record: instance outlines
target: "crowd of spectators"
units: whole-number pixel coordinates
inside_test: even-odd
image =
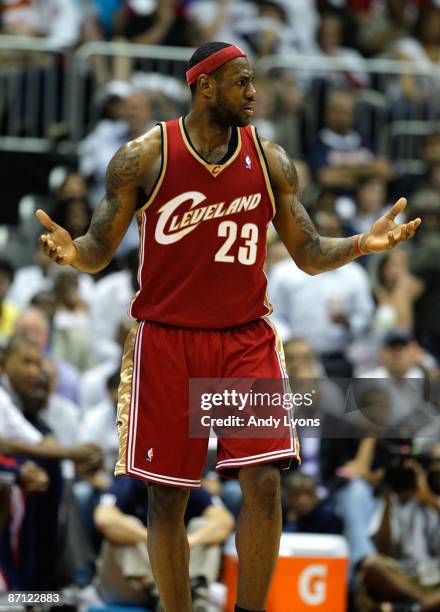
[[[440,2],[421,0],[0,0],[1,33],[44,37],[65,50],[96,39],[192,47],[210,39],[238,43],[254,60],[271,54],[305,54],[345,59],[348,69],[318,72],[285,70],[256,78],[258,110],[254,121],[261,135],[284,145],[298,170],[300,197],[321,234],[334,237],[366,232],[400,194],[409,198],[402,220],[419,216],[424,220],[413,241],[386,255],[364,257],[338,269],[315,276],[306,275],[295,264],[270,226],[266,269],[275,322],[284,345],[287,369],[294,390],[316,389],[316,400],[305,416],[319,418],[321,428],[299,428],[303,460],[299,470],[283,478],[283,530],[288,533],[345,534],[350,550],[350,587],[353,609],[364,612],[385,601],[417,603],[425,612],[440,610],[440,405],[438,392],[440,349],[440,133],[428,130],[416,142],[419,166],[416,173],[402,172],[395,159],[377,148],[378,137],[365,117],[371,110],[361,93],[379,86],[362,69],[363,58],[388,57],[424,66],[440,62]],[[94,277],[52,264],[37,243],[38,225],[30,215],[15,229],[18,245],[6,244],[0,259],[0,590],[65,589],[74,602],[158,605],[146,547],[146,491],[138,481],[112,475],[118,445],[115,422],[119,368],[125,338],[132,323],[126,309],[137,288],[137,227],[133,223],[108,269]],[[104,191],[105,168],[118,146],[148,130],[155,122],[184,113],[189,99],[181,79],[144,70],[141,63],[118,57],[112,61],[98,56],[91,67],[98,88],[90,100],[94,118],[71,163],[51,170],[45,195],[32,195],[33,206],[43,208],[75,238],[84,232]],[[233,530],[242,499],[236,481],[218,479],[209,453],[203,489],[191,493],[186,522],[191,552],[191,580],[198,611],[222,596],[219,580],[221,546]],[[437,82],[434,77],[403,75],[386,81],[387,116],[406,119],[416,106],[426,120],[435,118]]]

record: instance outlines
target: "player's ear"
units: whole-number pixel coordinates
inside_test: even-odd
[[[213,81],[207,74],[203,74],[199,76],[198,81],[198,85],[201,92],[206,98],[208,98],[212,97],[213,93]]]

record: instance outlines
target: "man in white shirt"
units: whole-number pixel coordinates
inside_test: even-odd
[[[389,424],[395,426],[400,424],[408,430],[400,433],[412,437],[421,428],[425,427],[434,413],[427,402],[427,384],[425,372],[417,363],[416,347],[412,335],[406,330],[397,329],[388,332],[384,338],[380,355],[381,364],[375,368],[361,374],[358,378],[367,379],[374,379],[371,385],[377,388],[378,384],[377,379],[384,379],[379,385],[388,395],[390,406]],[[365,387],[371,384],[366,381]]]
[[[5,372],[0,389],[0,452],[8,454],[22,454],[31,457],[38,457],[50,459],[70,459],[89,469],[101,463],[101,451],[96,445],[90,444],[76,445],[76,440],[72,439],[68,446],[64,446],[48,435],[42,433],[26,419],[20,407],[26,399],[32,397],[33,391],[37,385],[42,366],[42,357],[41,350],[32,340],[18,336],[14,336],[6,348],[5,359]]]
[[[369,278],[363,267],[354,261],[341,268],[327,271],[317,276],[311,276],[300,270],[289,257],[272,267],[269,274],[269,294],[274,310],[273,319],[283,342],[294,337],[302,337],[309,341],[313,349],[322,362],[327,376],[335,378],[350,378],[352,374],[352,366],[346,355],[351,342],[365,334],[370,325],[374,309]],[[342,237],[341,221],[335,212],[318,211],[314,217],[315,225],[324,236]]]
[[[91,317],[92,340],[96,358],[101,362],[110,360],[115,361],[121,360],[121,348],[116,339],[118,328],[127,318],[130,303],[137,289],[137,273],[138,258],[137,249],[130,251],[126,258],[127,268],[118,272],[113,273],[103,278],[96,283],[93,301],[90,312]]]

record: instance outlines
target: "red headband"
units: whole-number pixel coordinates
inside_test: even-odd
[[[231,45],[214,53],[186,71],[186,79],[189,86],[190,86],[196,82],[198,77],[202,74],[209,74],[229,61],[238,57],[247,57],[246,53],[241,50],[237,45]]]

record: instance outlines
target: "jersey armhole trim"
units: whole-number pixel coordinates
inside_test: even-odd
[[[275,198],[270,178],[267,161],[266,157],[255,127],[251,126],[252,133],[259,158],[265,180],[266,186],[272,205],[272,220],[276,214],[276,209]]]
[[[158,124],[161,132],[161,163],[159,173],[157,177],[153,187],[144,205],[138,209],[137,213],[139,214],[144,212],[154,200],[162,184],[164,177],[166,173],[167,165],[167,132],[166,127],[162,121]]]

